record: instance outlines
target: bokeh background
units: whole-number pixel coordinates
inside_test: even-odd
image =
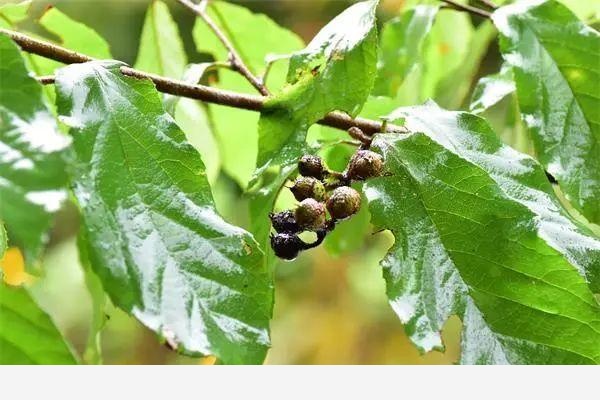
[[[451,364],[458,362],[461,324],[457,318],[449,319],[443,333],[446,351],[422,355],[410,344],[398,319],[387,303],[384,283],[378,262],[393,243],[393,237],[388,232],[369,232],[364,238],[349,235],[347,241],[336,241],[334,246],[324,246],[301,255],[295,262],[279,263],[275,271],[276,299],[272,329],[272,348],[266,360],[266,364]],[[77,212],[72,205],[68,205],[58,214],[43,268],[44,276],[30,280],[33,295],[53,318],[57,325],[79,354],[84,351],[91,319],[91,304],[78,260],[76,241],[78,222]],[[58,0],[52,1],[34,0],[33,15],[41,15],[46,7],[52,4],[71,17],[92,27],[109,42],[115,58],[134,64],[145,14],[150,0]],[[155,335],[129,316],[109,305],[107,309],[108,318],[102,337],[104,363],[110,364],[213,364],[215,359],[209,357],[200,359],[177,355],[158,342]],[[296,32],[307,42],[328,21],[353,2],[345,0],[248,0],[234,2],[268,15],[280,24]],[[213,189],[219,210],[229,220],[244,225],[246,216],[239,212],[245,209],[244,191],[232,180],[222,173]],[[192,41],[193,16],[173,1],[165,0],[179,26],[191,62],[205,61],[205,56],[197,53]],[[506,141],[526,151],[528,146],[515,126],[506,129],[505,119],[511,104],[499,104],[489,116]],[[501,62],[496,44],[492,43],[472,80],[498,70]],[[381,0],[380,22],[402,13],[402,9],[415,0]],[[19,264],[19,255],[12,251],[4,261],[5,275],[17,280],[22,279]],[[32,23],[24,27],[41,35],[49,35]],[[570,3],[593,2],[597,0],[577,0]],[[367,221],[368,215],[363,211],[363,220]]]

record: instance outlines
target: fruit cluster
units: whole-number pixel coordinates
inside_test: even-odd
[[[272,225],[276,233],[271,235],[271,246],[277,256],[283,259],[290,260],[296,258],[300,251],[306,250],[320,245],[328,233],[334,229],[337,222],[350,217],[359,211],[361,203],[361,195],[349,185],[354,181],[361,181],[381,175],[383,168],[383,158],[377,153],[361,147],[352,156],[346,170],[342,173],[328,170],[320,157],[312,155],[303,155],[298,163],[299,174],[290,190],[296,199],[300,202],[295,210],[289,210],[270,214]],[[312,243],[306,243],[297,235],[305,231],[316,232],[317,240]],[[357,132],[358,128],[353,127],[349,133],[353,136],[363,132]]]

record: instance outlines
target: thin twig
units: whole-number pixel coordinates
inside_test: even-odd
[[[474,7],[468,5],[464,5],[456,2],[453,0],[439,0],[445,2],[448,6],[460,11],[465,11],[475,15],[477,15],[484,18],[491,18],[491,13],[487,11]]]
[[[266,96],[270,95],[268,89],[264,86],[263,82],[252,73],[246,65],[235,48],[216,23],[211,18],[206,11],[208,0],[203,0],[199,5],[189,0],[176,0],[181,4],[186,7],[200,17],[208,26],[228,51],[229,55],[228,61],[231,63],[232,67],[247,79],[262,95]]]
[[[177,96],[195,99],[207,102],[246,110],[259,111],[263,110],[266,98],[262,96],[243,94],[202,85],[188,83],[137,70],[123,65],[119,70],[125,75],[141,79],[150,79],[159,91]],[[95,60],[89,56],[66,49],[60,46],[43,41],[15,31],[0,28],[0,33],[11,37],[24,51],[35,54],[67,64],[82,63]],[[318,122],[319,124],[339,129],[346,130],[354,126],[358,127],[365,133],[371,135],[381,131],[382,122],[360,118],[353,118],[341,112],[331,112]],[[407,129],[401,126],[388,124],[385,132],[408,133]],[[42,77],[44,83],[54,83],[53,77]]]
[[[39,76],[35,77],[38,82],[44,85],[50,84],[54,84],[55,82],[55,78],[53,75],[50,75],[46,76]]]

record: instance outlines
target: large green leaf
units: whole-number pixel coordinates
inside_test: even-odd
[[[555,1],[523,1],[501,8],[493,14],[493,19],[501,34],[501,49],[506,62],[513,68],[521,112],[531,134],[539,160],[558,181],[565,195],[582,214],[592,222],[600,223],[600,55],[600,34],[582,23],[566,7]]]
[[[264,359],[269,343],[268,325],[273,303],[271,278],[263,266],[263,254],[250,234],[226,222],[217,214],[200,156],[186,141],[182,132],[164,110],[160,97],[150,81],[126,78],[119,72],[118,64],[92,62],[62,68],[57,75],[58,110],[72,130],[75,163],[72,174],[75,195],[80,206],[89,246],[89,257],[92,267],[115,304],[130,313],[180,351],[189,354],[213,354],[226,363],[260,363]]]
[[[34,301],[25,288],[10,287],[0,282],[0,364],[73,364],[77,363],[71,351],[51,319]]]
[[[241,6],[220,1],[209,2],[208,13],[236,48],[243,61],[256,76],[262,76],[267,65],[265,61],[270,54],[287,54],[303,48],[304,43],[296,34],[278,25],[266,15],[256,14]],[[243,188],[245,189],[256,165],[258,134],[257,125],[259,116],[257,114],[222,106],[210,105],[209,108],[212,115],[220,149],[223,169]],[[226,61],[229,53],[204,21],[198,18],[194,27],[193,35],[198,51],[212,54],[217,61]],[[221,70],[217,87],[238,92],[256,94],[256,90],[237,72]],[[285,82],[287,62],[276,62],[270,70],[266,84],[273,91],[278,90]]]
[[[600,290],[600,241],[571,219],[556,197],[541,168],[533,159],[502,144],[485,120],[471,114],[445,111],[432,103],[424,106],[396,110],[392,118],[404,118],[407,128],[414,133],[406,135],[377,135],[373,146],[384,155],[389,175],[368,181],[365,188],[374,224],[392,231],[397,240],[382,263],[390,304],[406,326],[407,333],[422,351],[442,348],[440,330],[449,315],[458,314],[464,322],[462,363],[515,363],[519,364],[600,363],[600,307],[592,292]]]
[[[186,80],[193,84],[199,83],[197,79],[187,80],[187,56],[176,24],[172,17],[166,4],[160,1],[153,1],[147,11],[141,38],[139,50],[135,68],[173,78]],[[172,114],[178,124],[185,133],[188,140],[200,153],[206,168],[208,178],[211,183],[215,181],[218,175],[220,163],[218,146],[209,127],[206,109],[197,101],[189,99],[175,99],[167,97],[173,106]],[[192,70],[197,66],[192,66]]]
[[[70,141],[68,137],[60,133],[55,120],[44,100],[41,85],[30,76],[18,47],[6,36],[0,34],[0,58],[2,62],[0,66],[0,218],[5,222],[11,244],[20,247],[23,251],[29,268],[37,261],[47,240],[47,232],[51,225],[54,212],[58,210],[66,196],[65,188],[67,181],[63,159],[63,153]]]
[[[269,228],[267,213],[272,207],[279,189],[294,169],[298,158],[306,151],[305,139],[309,127],[331,111],[336,110],[344,111],[353,116],[357,115],[366,101],[373,86],[376,73],[377,51],[377,34],[375,13],[378,0],[355,3],[335,18],[322,29],[304,50],[294,54],[290,60],[288,76],[289,85],[267,101],[259,122],[259,151],[254,182],[259,184],[267,170],[277,170],[275,177],[267,186],[263,185],[253,198],[251,204],[251,215],[254,233],[261,244],[266,241]]]
[[[399,87],[415,65],[421,62],[423,44],[432,26],[439,7],[423,5],[408,10],[401,16],[388,21],[384,26],[381,33],[379,59],[377,66],[377,78],[373,92],[380,95],[395,96]]]

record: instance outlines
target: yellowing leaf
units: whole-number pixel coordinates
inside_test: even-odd
[[[23,256],[20,250],[16,247],[12,247],[7,250],[0,262],[0,267],[3,273],[2,276],[5,283],[14,286],[19,286],[25,283],[29,283],[34,278],[25,272],[25,265]]]

